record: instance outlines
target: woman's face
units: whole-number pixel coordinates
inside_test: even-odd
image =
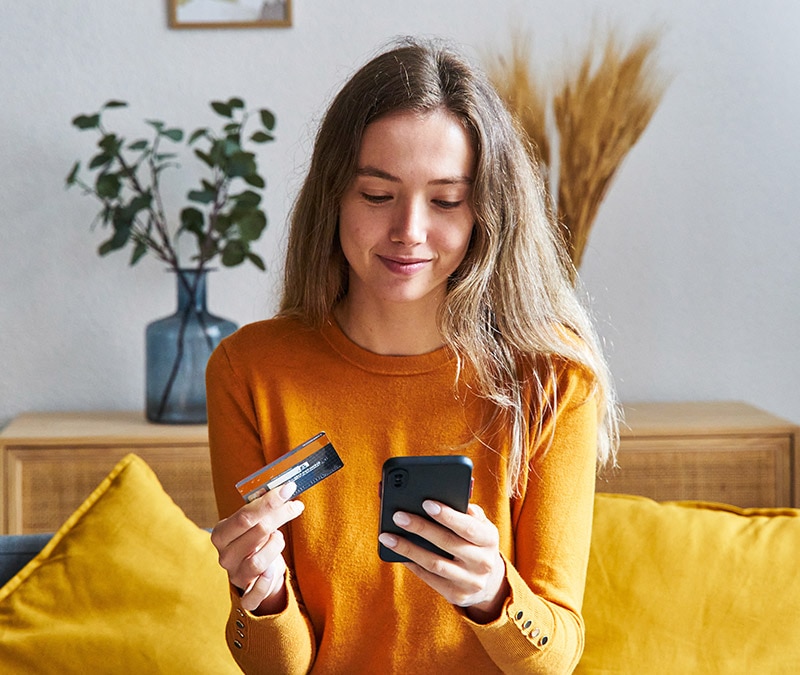
[[[469,244],[474,222],[471,193],[474,165],[474,151],[469,136],[456,117],[441,109],[426,114],[399,113],[380,118],[366,127],[358,158],[357,171],[341,202],[339,234],[343,252],[349,264],[348,302],[381,309],[395,303],[415,303],[421,308],[436,309],[444,298],[448,279],[463,260]]]

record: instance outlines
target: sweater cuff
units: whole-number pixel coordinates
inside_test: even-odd
[[[262,661],[278,663],[293,659],[310,664],[313,654],[313,642],[311,628],[300,603],[288,570],[286,575],[287,604],[280,613],[258,616],[241,607],[240,591],[236,587],[230,586],[232,605],[226,629],[226,636],[229,649],[237,661],[248,663],[249,657]]]
[[[474,622],[463,612],[461,612],[487,652],[496,663],[512,662],[530,657],[531,651],[544,652],[552,642],[555,625],[555,618],[550,608],[542,599],[535,595],[513,565],[504,557],[506,565],[506,578],[510,587],[510,593],[503,606],[499,617],[493,621],[483,624]]]

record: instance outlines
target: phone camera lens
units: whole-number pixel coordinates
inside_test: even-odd
[[[392,472],[390,476],[391,485],[396,489],[401,489],[406,487],[408,483],[408,472],[404,469],[397,469]]]

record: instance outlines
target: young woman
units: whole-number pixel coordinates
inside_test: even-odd
[[[617,426],[612,386],[589,319],[573,291],[539,177],[509,116],[485,77],[452,50],[409,40],[374,58],[353,76],[331,104],[318,133],[309,170],[292,215],[281,307],[278,317],[244,327],[221,344],[207,366],[207,394],[213,475],[221,519],[211,537],[231,581],[232,611],[227,634],[232,653],[247,673],[568,673],[576,666],[584,645],[581,607],[589,549],[596,467],[613,458]],[[451,553],[452,561],[378,529],[378,486],[383,462],[391,456],[465,454],[474,462],[474,492],[466,514],[429,499],[424,506],[434,522],[398,511],[394,523]],[[294,501],[290,483],[245,506],[235,483],[324,429],[345,466]],[[378,559],[378,541],[412,561],[393,565]]]

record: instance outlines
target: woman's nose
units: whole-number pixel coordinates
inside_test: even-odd
[[[391,241],[409,246],[424,242],[427,228],[427,217],[425,205],[416,200],[410,200],[399,204],[394,215],[390,235]]]

